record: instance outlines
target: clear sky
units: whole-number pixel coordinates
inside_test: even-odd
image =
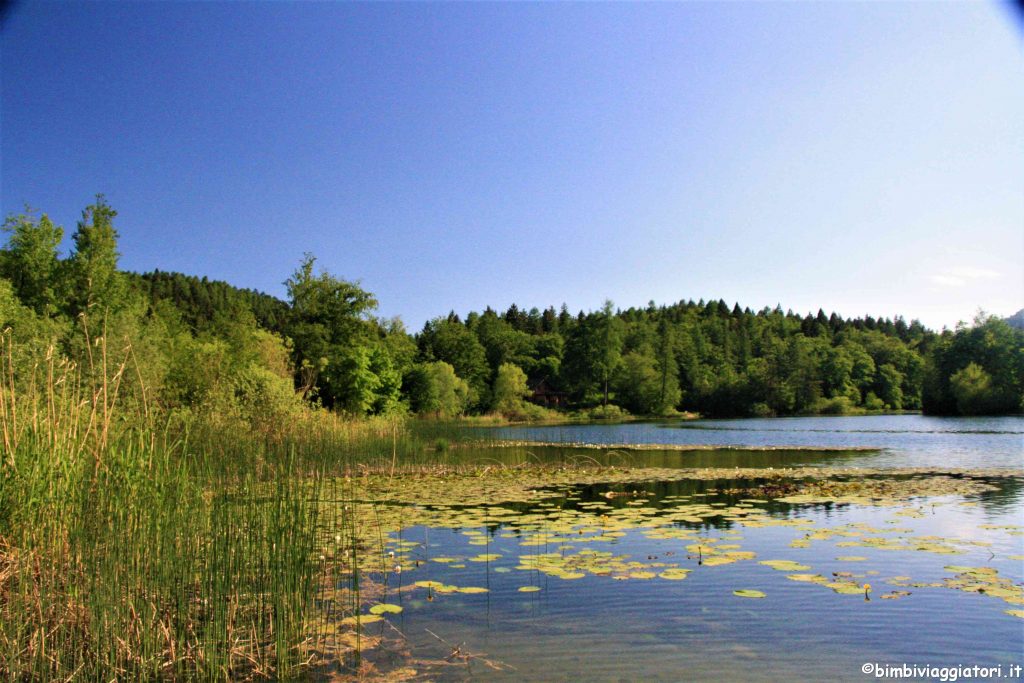
[[[306,250],[317,254],[320,266],[377,294],[382,316],[401,315],[413,331],[436,315],[510,305],[594,309],[607,297],[621,307],[708,297],[746,306],[918,318],[933,329],[970,319],[978,307],[1006,316],[1024,304],[1024,33],[1010,5],[979,3],[856,3],[456,4],[78,2],[21,4],[8,11],[0,36],[0,209],[7,215],[30,203],[73,232],[80,210],[100,191],[118,211],[123,268],[175,270],[284,295],[283,283]]]

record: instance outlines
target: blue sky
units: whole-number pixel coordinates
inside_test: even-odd
[[[606,297],[622,307],[712,297],[749,306],[916,318],[935,328],[970,319],[979,306],[1005,316],[1024,306],[1024,36],[1008,5],[977,3],[881,3],[433,4],[84,2],[21,4],[8,14],[0,36],[0,208],[5,214],[36,206],[72,233],[81,210],[100,191],[119,212],[123,268],[140,271],[157,268],[202,275],[284,296],[283,283],[306,250],[334,275],[358,281],[379,297],[381,315],[401,315],[411,329],[445,312],[568,304],[572,310],[597,308]]]

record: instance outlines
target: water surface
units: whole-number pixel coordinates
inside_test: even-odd
[[[482,507],[407,502],[409,521],[384,541],[403,571],[383,570],[370,577],[386,591],[373,600],[401,605],[402,612],[366,629],[386,639],[369,657],[382,666],[409,666],[431,680],[588,681],[766,680],[877,680],[861,672],[863,664],[1006,666],[1024,664],[1024,620],[1012,612],[1024,609],[1024,478],[993,475],[977,478],[993,490],[862,502],[789,503],[756,488],[778,480],[720,479],[552,486],[541,502],[504,502],[499,495]],[[530,462],[592,462],[639,467],[829,467],[974,469],[1021,468],[1024,418],[936,418],[904,415],[519,427],[472,430],[477,438],[558,443],[566,445],[497,447],[454,445],[445,457],[453,461],[506,466]],[[712,447],[699,450],[580,449],[576,444],[664,444]],[[841,594],[822,584],[787,578],[795,572],[871,588],[869,593]],[[487,592],[442,592],[414,585],[418,580]],[[759,563],[764,560],[792,560],[807,569],[780,571]],[[708,557],[736,552],[745,558],[715,566]],[[734,594],[739,589],[762,591],[765,597],[751,600]]]
[[[871,453],[846,453],[844,464],[861,467],[1020,467],[1024,462],[1024,416],[959,418],[942,418],[917,415],[868,416],[636,422],[616,424],[516,426],[485,430],[496,440],[594,444],[661,444],[739,448],[810,449],[817,447],[832,449],[879,449]],[[794,451],[780,456],[789,464],[835,463],[826,453]],[[676,455],[680,466],[709,466],[708,458],[687,462],[692,456]],[[771,467],[781,462],[769,455],[762,459]],[[752,458],[746,466],[757,466]]]
[[[992,666],[1020,663],[1024,621],[1005,610],[1020,607],[990,596],[939,586],[909,587],[908,582],[937,583],[955,578],[959,567],[986,567],[1018,585],[1024,580],[1020,482],[983,496],[946,496],[890,506],[758,504],[779,526],[749,526],[741,521],[712,517],[700,523],[657,524],[657,516],[694,503],[737,505],[743,495],[722,493],[733,481],[689,482],[628,487],[652,494],[629,500],[605,499],[606,486],[579,487],[556,496],[544,505],[513,508],[523,522],[493,509],[494,522],[452,529],[414,525],[393,536],[393,548],[407,550],[405,571],[378,576],[389,587],[382,600],[404,607],[388,626],[370,625],[385,636],[396,627],[421,658],[445,659],[455,649],[474,658],[431,670],[431,679],[452,680],[480,677],[489,680],[868,680],[859,670],[864,662],[945,666],[964,663]],[[529,568],[530,557],[577,558],[588,552],[611,553],[621,563],[636,562],[653,575],[645,578],[622,578],[623,570],[566,578]],[[833,578],[833,572],[848,573],[856,584],[871,583],[870,596],[838,594],[821,585],[794,581],[759,560],[799,561],[808,571]],[[721,566],[705,566],[692,545],[736,547],[757,557]],[[936,539],[940,552],[841,545],[866,538],[897,540]],[[438,593],[413,586],[421,580],[488,589],[482,594]],[[625,519],[637,525],[615,537],[593,540],[604,519]],[[797,548],[790,543],[822,528],[838,535]],[[683,581],[662,579],[666,564],[690,570]],[[732,594],[737,589],[758,589],[767,597],[749,600]],[[687,536],[660,539],[652,529],[682,530]],[[910,594],[891,601],[880,596],[902,589]],[[519,592],[524,585],[541,589],[534,592]],[[570,528],[560,521],[570,511]],[[601,500],[604,507],[582,507]],[[555,531],[537,520],[546,517]]]

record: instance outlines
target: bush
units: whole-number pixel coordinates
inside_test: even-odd
[[[851,414],[857,411],[856,408],[848,397],[844,395],[828,399],[823,399],[818,402],[815,408],[815,412],[824,415],[842,415]]]
[[[996,391],[993,385],[991,376],[978,364],[972,362],[951,375],[949,384],[951,392],[955,398],[958,412],[962,415],[980,415],[995,411],[999,402]]]
[[[295,394],[292,379],[282,377],[265,367],[254,365],[239,374],[235,384],[235,401],[241,417],[247,421],[253,430],[268,436],[279,434],[304,408],[300,398]]]
[[[871,411],[883,411],[886,407],[885,403],[873,392],[869,391],[864,401],[864,409]]]
[[[501,413],[508,420],[520,422],[534,422],[559,419],[563,416],[558,412],[539,405],[521,401],[514,409]]]
[[[624,409],[614,404],[610,404],[603,406],[597,406],[588,410],[583,411],[582,416],[584,419],[595,420],[624,420],[631,417],[630,413]]]

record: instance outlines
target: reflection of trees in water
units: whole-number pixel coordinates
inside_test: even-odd
[[[1001,477],[997,478],[985,478],[984,481],[998,487],[998,490],[979,493],[976,497],[978,503],[988,514],[999,515],[1016,512],[1019,514],[1024,507],[1024,477]]]
[[[546,445],[540,446],[479,447],[461,447],[450,452],[447,458],[459,463],[494,462],[511,466],[532,463],[598,464],[602,466],[656,467],[661,468],[703,468],[707,467],[730,468],[785,467],[827,465],[839,466],[852,457],[864,457],[864,451],[786,449],[768,450],[733,448],[686,450],[646,450],[578,448]]]
[[[764,499],[754,508],[774,517],[785,518],[801,517],[811,512],[827,521],[857,505],[843,502],[828,502],[797,504],[777,502],[770,499],[793,494],[787,487],[798,486],[804,480],[782,480],[775,478],[723,478],[712,480],[683,480],[577,485],[567,491],[565,487],[551,488],[551,497],[542,502],[563,509],[570,509],[596,516],[608,509],[629,508],[631,502],[642,501],[645,508],[653,508],[665,513],[675,512],[682,505],[721,503],[731,507],[747,499]],[[1020,511],[1024,499],[1024,477],[985,477],[979,479],[999,488],[969,496],[967,500],[976,501],[985,512],[994,516]],[[688,528],[721,529],[733,528],[738,521],[719,517],[706,517],[701,523],[676,521],[673,526]],[[550,507],[537,503],[504,503],[500,506],[524,514],[552,511]],[[586,503],[601,502],[609,507],[596,509],[586,507]],[[493,533],[502,525],[496,524],[487,528]],[[672,498],[684,496],[689,500],[676,500]],[[893,478],[911,478],[911,474],[902,476]],[[846,481],[850,477],[836,477]],[[890,477],[879,476],[872,479]]]

